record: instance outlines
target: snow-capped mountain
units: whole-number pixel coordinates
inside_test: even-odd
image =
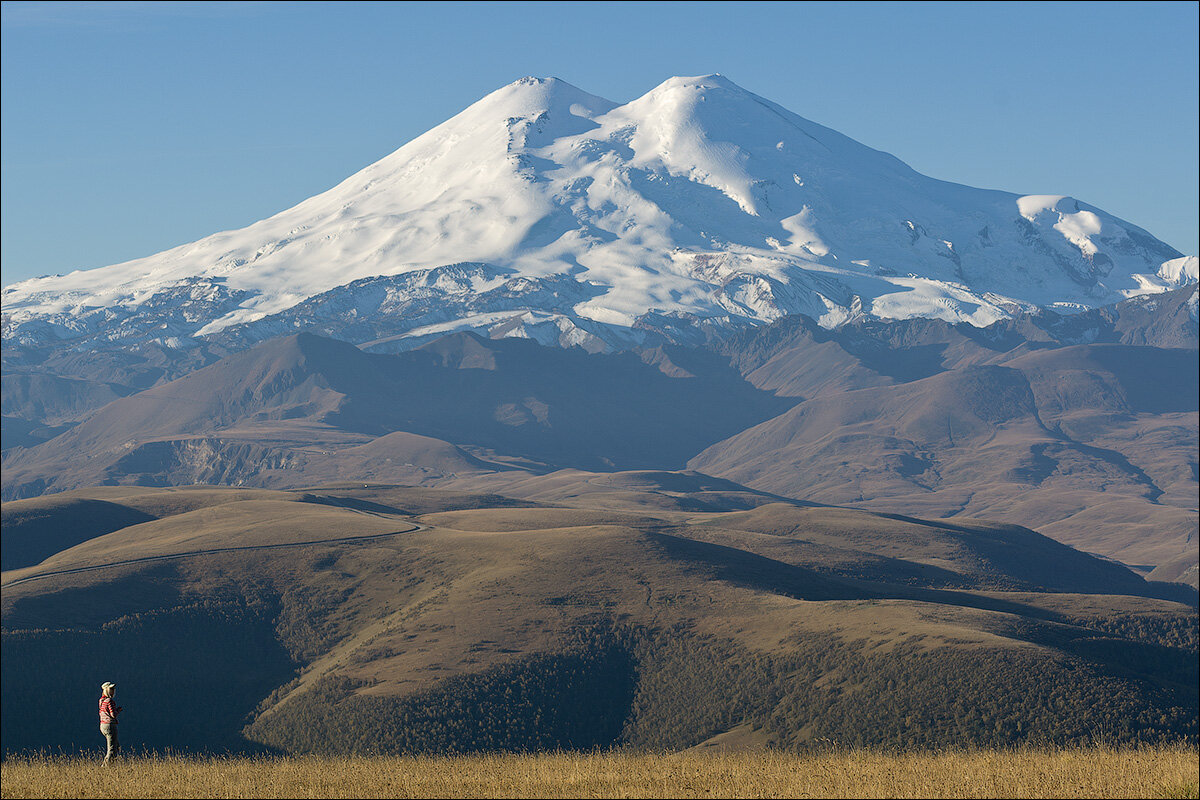
[[[981,190],[925,177],[896,159],[792,113],[718,75],[669,79],[642,97],[620,106],[555,79],[526,78],[504,87],[331,189],[263,221],[124,264],[16,283],[3,293],[3,337],[12,344],[99,347],[151,341],[185,348],[198,337],[242,345],[306,328],[382,349],[406,349],[431,336],[464,328],[594,349],[621,349],[655,335],[678,339],[703,326],[738,327],[801,312],[829,328],[860,315],[884,318],[932,317],[982,326],[1033,308],[1082,309],[1197,282],[1197,263],[1131,224],[1070,197]]]

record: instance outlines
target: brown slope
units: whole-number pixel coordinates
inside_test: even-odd
[[[1050,538],[1018,526],[969,520],[939,522],[835,507],[800,507],[775,503],[746,512],[726,514],[710,524],[724,528],[767,534],[792,544],[798,542],[867,554],[882,559],[897,559],[933,569],[920,573],[944,586],[1043,589],[1089,593],[1124,592],[1139,593],[1145,590],[1145,582],[1125,567],[1081,553]]]
[[[413,525],[399,522],[396,516],[303,501],[294,495],[279,498],[239,500],[202,508],[159,519],[135,522],[56,553],[32,568],[6,572],[5,581],[18,580],[32,575],[203,551],[237,548],[272,547],[347,537],[368,537],[395,531],[411,530]]]
[[[1165,719],[1179,701],[1152,695],[1155,680],[1136,657],[1147,644],[1105,633],[1114,613],[1145,631],[1183,629],[1195,616],[1178,604],[1131,596],[1090,596],[1060,590],[1113,581],[1104,570],[1121,570],[1133,591],[1147,586],[1115,565],[1093,564],[1094,576],[1079,568],[1096,560],[1004,526],[948,526],[848,510],[766,506],[751,512],[704,515],[703,524],[685,524],[673,515],[605,515],[604,509],[492,509],[452,512],[430,504],[424,530],[362,543],[325,544],[207,555],[46,578],[5,587],[5,748],[73,745],[70,708],[94,663],[41,657],[87,646],[122,686],[127,708],[157,710],[137,717],[129,745],[235,748],[244,715],[255,715],[250,735],[287,750],[305,752],[304,732],[315,729],[341,747],[388,745],[401,721],[388,702],[414,697],[442,728],[470,728],[470,705],[448,712],[427,693],[517,671],[499,685],[511,728],[521,729],[528,706],[549,720],[565,708],[583,708],[593,720],[615,697],[533,696],[540,674],[521,665],[571,666],[563,644],[579,626],[604,620],[663,635],[640,650],[638,699],[613,708],[648,727],[684,725],[678,736],[638,740],[642,745],[686,747],[748,719],[773,718],[782,742],[816,737],[820,721],[858,713],[864,735],[884,724],[930,735],[935,744],[982,742],[979,731],[927,727],[947,691],[992,721],[1027,714],[1024,680],[1075,687],[1117,668],[1120,684],[1102,684],[1087,703],[1033,704],[1053,711],[1050,723],[1071,729],[1096,721],[1073,716],[1102,706]],[[287,544],[340,532],[369,534],[403,517],[255,498],[221,504],[109,534],[58,556],[58,566],[252,543]],[[209,683],[215,673],[225,680],[201,724],[180,726],[173,714],[189,708],[171,698]],[[791,692],[849,694],[857,710],[832,706],[815,718],[778,702]],[[405,489],[342,487],[329,492],[361,504],[404,500]],[[1008,550],[1032,549],[1045,578],[1005,572],[1030,568]],[[915,680],[932,669],[942,690],[927,696]],[[1029,590],[1032,582],[1060,580],[1049,594]],[[963,591],[953,581],[969,579],[989,591]],[[759,697],[755,681],[778,672]],[[1102,638],[1107,651],[1084,649]],[[353,723],[326,727],[328,717]]]
[[[297,485],[352,475],[371,480],[410,482],[484,468],[460,447],[510,460],[574,467],[677,467],[696,450],[776,413],[792,403],[753,388],[727,366],[674,378],[631,354],[595,355],[515,340],[489,341],[464,333],[436,341],[417,351],[395,355],[367,354],[350,345],[305,334],[270,342],[169,383],[112,403],[73,430],[36,448],[14,454],[5,462],[4,493],[11,498],[99,483],[179,484],[196,482],[274,486]],[[384,435],[411,433],[352,451]]]
[[[1113,414],[1161,414],[1195,412],[1200,408],[1200,361],[1196,350],[1143,347],[1114,344],[1092,344],[1020,353],[997,363],[1020,370],[1027,376],[1036,395],[1039,411],[1045,419],[1056,422],[1071,415],[1086,415],[1106,412]]]
[[[1198,361],[1196,351],[1113,345],[1091,345],[1028,353],[1005,363],[1029,377],[1043,422],[1082,447],[1139,477],[1148,488],[1151,505],[1123,503],[1124,508],[1100,500],[1116,522],[1141,529],[1170,527],[1185,536],[1193,530],[1198,491],[1196,461],[1200,432],[1200,416],[1197,412]],[[1178,509],[1194,515],[1181,514],[1170,523],[1167,509]],[[1087,513],[1093,522],[1099,516],[1095,505]],[[1063,535],[1070,535],[1069,525],[1059,525]]]
[[[154,516],[118,504],[87,498],[56,497],[52,499],[41,498],[4,504],[0,526],[0,569],[6,571],[34,565],[58,552],[90,539],[136,524],[155,519]]]
[[[518,470],[462,476],[438,482],[443,486],[469,491],[486,491],[536,502],[580,508],[602,508],[607,510],[699,513],[744,510],[776,502],[799,503],[788,498],[752,489],[728,480],[692,471],[641,471],[595,472],[568,469],[542,474],[532,474]]]
[[[1053,441],[1054,437],[1037,422],[1032,393],[1019,371],[996,367],[982,367],[938,375],[899,386],[859,390],[834,397],[811,400],[698,455],[688,466],[767,491],[835,504],[906,496],[916,490],[931,492],[956,483],[975,482],[1021,469],[1030,445]]]
[[[4,503],[0,512],[2,536],[3,570],[7,571],[34,565],[55,554],[99,537],[140,524],[219,505],[254,500],[292,500],[292,496],[277,492],[192,486],[167,489],[147,489],[132,487],[96,487]]]
[[[133,389],[116,383],[66,378],[46,373],[28,371],[5,373],[2,379],[3,415],[37,422],[43,425],[55,426],[78,421],[96,409],[116,399],[133,393]]]
[[[1196,482],[1192,463],[1196,445],[1196,364],[1194,351],[1090,345],[1011,354],[998,366],[957,370],[899,386],[868,389],[810,401],[700,454],[688,466],[770,492],[821,502],[939,517],[965,514],[1033,526],[1072,545],[1150,568],[1194,549]]]
[[[1025,340],[1015,335],[992,336],[968,326],[955,326],[939,320],[916,319],[889,321],[858,319],[835,330],[824,330],[807,317],[788,317],[762,328],[747,331],[715,346],[754,385],[784,396],[812,398],[856,389],[899,384],[933,375],[953,368],[985,363],[1020,346]]]

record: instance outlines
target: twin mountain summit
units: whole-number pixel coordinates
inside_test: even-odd
[[[71,698],[48,687],[97,680],[75,654],[102,640],[131,710],[137,680],[170,674],[173,690],[144,688],[144,701],[169,710],[175,690],[205,683],[204,669],[235,669],[244,677],[210,722],[185,732],[157,719],[142,726],[145,747],[256,748],[289,752],[441,752],[533,747],[920,744],[1082,741],[1102,728],[1117,740],[1196,739],[1198,263],[1136,226],[1066,195],[1018,195],[939,181],[714,75],[672,79],[622,106],[553,79],[526,78],[502,88],[331,189],[267,219],[135,261],[13,284],[3,290],[4,751],[88,744],[62,716]],[[331,703],[343,713],[312,728],[314,712]]]

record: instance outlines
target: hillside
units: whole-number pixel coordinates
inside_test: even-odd
[[[695,474],[615,473],[590,506],[578,477],[556,482],[572,506],[400,486],[348,484],[292,490],[106,487],[4,504],[4,550],[28,555],[3,573],[4,749],[76,747],[92,743],[94,725],[75,725],[74,708],[91,709],[99,680],[116,680],[128,715],[123,735],[131,746],[339,753],[434,752],[624,745],[684,749],[744,725],[781,747],[803,748],[817,741],[898,747],[1085,741],[1099,729],[1124,742],[1196,740],[1196,599],[1025,529],[979,522],[950,524],[858,510],[786,503]],[[197,692],[213,707],[202,721],[190,720]],[[740,510],[711,510],[714,498],[739,499]],[[624,511],[608,506],[616,491],[628,495]],[[71,526],[74,541],[46,537]]]
[[[1188,553],[1195,558],[1197,413],[1197,359],[1195,350],[1103,345],[1078,345],[1048,349],[1019,348],[952,371],[933,364],[929,377],[817,396],[690,459],[688,467],[768,492],[815,501],[935,517],[971,516],[1019,522],[1077,547],[1150,568]],[[786,358],[802,359],[805,349],[774,355],[767,367]]]
[[[629,353],[606,355],[544,347],[522,340],[487,340],[465,333],[442,338],[415,351],[394,355],[367,354],[347,343],[304,334],[269,342],[167,383],[112,402],[75,427],[38,447],[5,454],[4,495],[13,498],[102,483],[185,484],[198,482],[282,486],[353,477],[411,482],[427,477],[506,468],[506,463],[591,469],[677,468],[698,450],[778,413],[792,402],[753,388],[728,366],[713,365],[700,375],[673,376]],[[462,447],[491,462],[486,465]]]
[[[372,353],[344,342],[304,333],[262,343],[178,378],[113,400],[95,411],[79,411],[80,393],[54,393],[83,381],[14,380],[13,410],[33,415],[28,426],[72,420],[42,441],[5,446],[2,497],[13,499],[96,485],[183,485],[201,483],[280,489],[352,479],[500,493],[557,504],[579,494],[596,495],[613,470],[690,470],[780,499],[811,501],[940,519],[983,518],[1029,527],[1080,549],[1113,558],[1162,580],[1195,582],[1200,386],[1190,288],[1074,316],[1030,315],[982,328],[936,320],[860,320],[829,331],[805,317],[790,317],[697,347],[669,343],[611,354],[543,346],[528,340],[451,333],[399,354]],[[745,499],[713,497],[711,510],[733,510]],[[61,417],[39,418],[33,408],[63,409]],[[616,487],[613,503],[631,497]]]

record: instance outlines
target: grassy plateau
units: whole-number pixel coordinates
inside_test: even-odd
[[[177,797],[182,798],[559,797],[600,798],[613,797],[678,798],[704,797],[1015,798],[1066,797],[1144,798],[1197,798],[1200,755],[1194,747],[1161,746],[1129,748],[1090,747],[945,750],[905,753],[850,749],[792,755],[777,751],[634,754],[620,752],[508,754],[443,757],[310,757],[254,758],[136,757],[104,769],[95,758],[30,756],[10,758],[3,763],[2,798]]]

